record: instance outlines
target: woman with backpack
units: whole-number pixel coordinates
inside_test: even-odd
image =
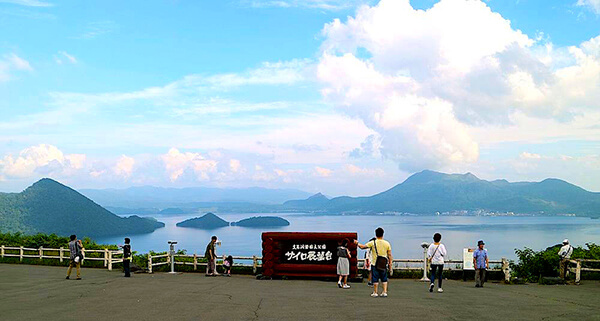
[[[442,275],[444,263],[444,257],[448,254],[444,245],[440,243],[442,237],[440,233],[435,233],[433,237],[434,243],[430,244],[427,252],[428,260],[430,264],[431,268],[431,276],[430,278],[431,282],[429,288],[429,292],[433,292],[435,284],[435,279],[438,278],[438,292],[441,293],[443,292],[442,285]]]

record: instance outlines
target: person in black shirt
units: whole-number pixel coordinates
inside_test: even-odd
[[[123,266],[125,275],[123,276],[127,277],[130,277],[130,262],[132,258],[131,251],[130,238],[126,238],[124,239],[125,243],[122,247],[123,251]]]

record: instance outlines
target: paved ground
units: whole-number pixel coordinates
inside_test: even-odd
[[[66,268],[41,266],[0,264],[0,320],[233,320],[482,320],[600,320],[600,283],[591,281],[579,286],[508,285],[488,283],[484,289],[475,289],[472,282],[444,281],[444,294],[426,292],[426,285],[415,280],[392,280],[390,286],[390,297],[371,299],[368,285],[355,283],[350,290],[338,289],[332,282],[289,280],[260,281],[248,276],[218,277],[208,278],[198,274],[137,274],[128,279],[118,272],[99,269],[83,269],[81,281],[64,279]]]

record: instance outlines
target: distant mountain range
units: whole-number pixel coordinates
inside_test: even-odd
[[[119,208],[136,208],[149,210],[153,209],[203,207],[210,207],[217,203],[240,203],[265,204],[280,204],[291,199],[301,199],[309,197],[310,193],[294,189],[271,189],[255,187],[245,188],[212,188],[204,187],[182,188],[168,188],[147,186],[122,189],[82,189],[78,191],[104,207]]]
[[[59,235],[65,235],[76,234],[81,237],[86,236],[94,237],[99,236],[133,234],[151,232],[160,227],[164,227],[164,223],[151,219],[134,216],[126,218],[120,217],[110,212],[74,190],[51,179],[44,178],[20,193],[0,193],[0,232],[47,233],[55,233]]]
[[[416,214],[453,213],[460,211],[481,212],[511,212],[521,214],[536,214],[543,215],[572,214],[595,217],[600,216],[600,193],[589,192],[579,187],[559,179],[546,179],[540,182],[521,182],[511,183],[505,180],[486,181],[478,178],[472,174],[447,174],[426,170],[411,176],[403,182],[384,192],[369,197],[337,197],[330,199],[319,193],[304,200],[294,200],[285,202],[282,207],[287,210],[333,213],[355,212],[362,213],[400,212]]]

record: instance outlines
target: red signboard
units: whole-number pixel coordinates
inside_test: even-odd
[[[351,254],[350,263],[350,279],[357,276],[357,248],[353,241],[357,238],[357,233],[330,233],[290,232],[266,232],[262,234],[263,259],[263,275],[270,277],[277,276],[333,277],[337,276],[337,246],[344,238],[349,240],[348,248]]]

